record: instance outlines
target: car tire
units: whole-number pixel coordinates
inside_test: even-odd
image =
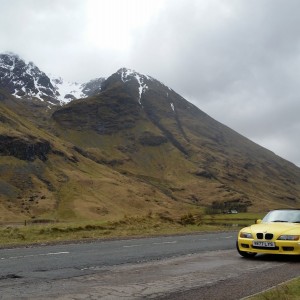
[[[256,256],[257,254],[258,253],[252,252],[241,251],[239,248],[238,243],[239,242],[236,242],[236,246],[238,253],[242,256],[246,258],[252,258]]]

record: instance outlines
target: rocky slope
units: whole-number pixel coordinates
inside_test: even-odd
[[[0,222],[10,222],[39,219],[48,220],[81,220],[122,218],[126,213],[133,214],[142,214],[150,211],[162,213],[166,210],[173,214],[185,206],[179,203],[173,204],[170,198],[161,192],[135,178],[131,178],[114,170],[106,163],[94,161],[87,157],[86,153],[67,141],[56,136],[50,132],[50,128],[44,130],[45,124],[38,127],[30,121],[35,113],[30,118],[30,111],[27,107],[29,101],[21,102],[0,89]],[[159,199],[159,203],[148,203],[148,198]],[[25,118],[19,113],[27,110]],[[9,108],[13,107],[14,111]]]

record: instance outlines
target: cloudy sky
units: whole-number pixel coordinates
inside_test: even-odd
[[[300,166],[300,1],[294,0],[101,0],[0,0],[1,13],[0,24],[0,52],[11,51],[18,54],[27,61],[32,61],[45,72],[61,76],[70,81],[84,82],[97,77],[108,76],[122,67],[132,68],[139,72],[152,76],[166,84],[214,118],[268,149]]]

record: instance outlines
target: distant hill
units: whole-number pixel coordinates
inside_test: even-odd
[[[107,219],[118,218],[127,215],[155,212],[173,215],[180,215],[190,210],[202,209],[206,207],[223,210],[234,209],[241,211],[264,211],[277,207],[300,207],[300,169],[294,165],[216,121],[172,90],[154,78],[123,68],[101,82],[101,88],[96,88],[89,97],[71,101],[66,104],[55,104],[36,97],[14,97],[15,92],[7,88],[0,90],[0,221],[30,218],[57,219],[62,220]]]

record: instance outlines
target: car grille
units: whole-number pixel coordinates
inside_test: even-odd
[[[267,234],[261,233],[257,233],[256,235],[257,239],[259,239],[272,240],[274,236],[272,233],[265,233]]]
[[[258,240],[259,239],[263,239],[263,235],[264,237],[263,233],[258,233],[256,235]]]
[[[273,234],[269,233],[266,233],[265,235],[265,239],[268,240],[272,240],[273,238]]]

